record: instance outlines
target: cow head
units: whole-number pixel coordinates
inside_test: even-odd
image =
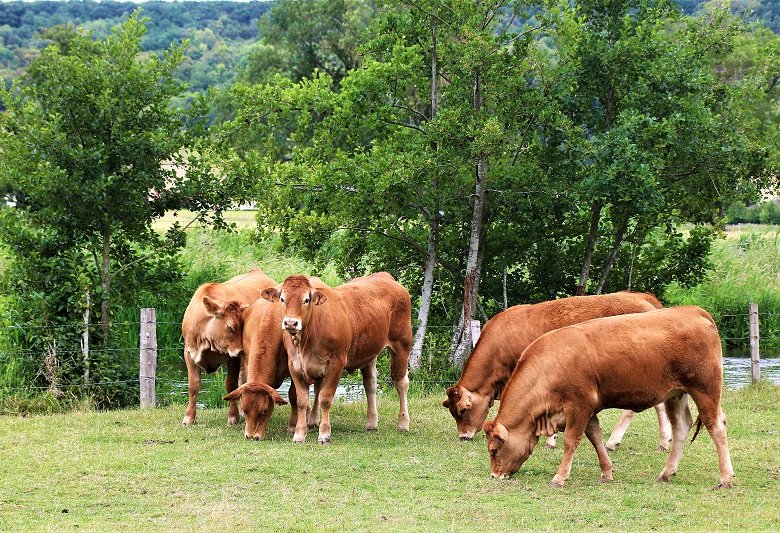
[[[499,479],[506,479],[515,473],[531,454],[539,438],[532,429],[516,428],[510,433],[502,423],[495,421],[486,421],[483,427],[486,435],[491,464],[491,477]]]
[[[283,283],[273,288],[265,289],[262,293],[263,298],[271,302],[280,301],[283,309],[282,328],[294,337],[305,328],[312,314],[314,306],[324,304],[327,300],[327,295],[312,287],[308,278],[304,276],[288,276]]]
[[[246,383],[222,398],[226,401],[240,400],[240,408],[245,417],[245,437],[249,439],[260,440],[264,438],[268,422],[270,419],[275,405],[283,405],[288,403],[274,388],[264,383]]]
[[[243,311],[250,306],[234,300],[223,304],[204,296],[203,303],[209,318],[203,334],[204,339],[208,340],[211,349],[218,352],[227,353],[232,357],[240,357],[243,353],[243,345],[242,341],[243,329]]]
[[[486,418],[489,410],[493,403],[493,399],[491,395],[485,395],[475,391],[471,391],[460,385],[456,385],[447,389],[447,398],[441,404],[448,409],[456,422],[460,440],[471,440],[476,433],[481,429],[482,425]]]

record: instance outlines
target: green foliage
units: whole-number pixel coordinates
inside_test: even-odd
[[[185,59],[176,73],[177,78],[189,85],[190,91],[176,102],[188,102],[207,87],[228,86],[243,69],[253,42],[258,38],[257,20],[270,8],[270,3],[218,1],[200,2],[187,1],[174,3],[153,1],[143,3],[144,14],[150,18],[148,29],[141,42],[142,51],[157,55],[165,51],[172,42],[178,43],[189,40]],[[138,8],[138,4],[131,2],[116,2],[110,1],[57,2],[45,1],[0,3],[0,78],[7,81],[18,78],[28,66],[53,39],[53,35],[45,29],[57,26],[77,26],[102,39],[110,35],[111,28],[120,24]]]
[[[727,222],[732,224],[749,223],[771,224],[780,225],[780,206],[776,200],[768,200],[755,205],[747,206],[741,202],[736,202],[727,208],[725,213]]]
[[[142,56],[140,43],[145,31],[144,22],[134,15],[100,42],[75,30],[66,31],[31,64],[25,76],[8,90],[1,88],[0,97],[7,108],[0,123],[3,151],[0,179],[12,183],[21,200],[16,208],[2,209],[0,236],[15,260],[6,275],[14,296],[7,319],[13,324],[32,325],[20,344],[33,359],[31,381],[57,389],[89,370],[92,383],[121,383],[134,374],[126,361],[112,356],[108,333],[112,298],[133,303],[140,287],[154,286],[161,297],[180,277],[175,251],[183,245],[181,227],[174,226],[164,237],[156,233],[150,223],[168,210],[192,205],[197,209],[209,209],[214,176],[198,167],[197,157],[184,157],[193,140],[182,113],[169,109],[170,100],[183,89],[172,75],[184,56],[182,47],[171,47],[163,56]],[[91,333],[105,351],[87,364],[76,349],[62,351],[63,346],[78,345],[79,331],[71,326],[80,321],[89,292],[92,317],[98,316],[102,328]],[[123,405],[133,396],[115,386],[99,389],[94,395],[102,405]],[[198,116],[185,117],[197,134]],[[187,175],[176,173],[187,164]]]

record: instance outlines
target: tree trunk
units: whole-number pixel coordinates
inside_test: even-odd
[[[433,293],[435,267],[438,260],[437,247],[439,216],[437,207],[434,212],[428,215],[430,229],[428,237],[426,260],[420,306],[418,313],[418,325],[410,356],[410,368],[415,369],[420,369],[422,360],[422,350],[425,338]],[[431,80],[430,85],[431,99],[430,120],[434,119],[437,111],[439,94],[436,32],[436,18],[432,16],[431,21],[432,54],[431,65]],[[435,176],[432,183],[434,195],[438,193],[438,180]],[[435,152],[437,148],[435,143],[431,147]]]
[[[426,263],[419,311],[418,312],[418,325],[412,349],[410,353],[410,366],[413,370],[421,368],[422,354],[422,350],[425,337],[432,299],[434,279],[434,271],[437,261],[437,245],[438,223],[435,218],[431,223],[428,241]]]
[[[478,292],[481,259],[483,216],[486,193],[486,187],[485,178],[488,159],[486,154],[480,154],[477,158],[475,166],[475,194],[471,225],[469,248],[466,264],[464,283],[464,291],[462,333],[459,344],[452,349],[450,360],[458,368],[462,368],[472,349],[471,330],[470,325],[474,315],[475,304]],[[483,105],[483,99],[481,74],[478,70],[474,75],[473,102],[473,109],[475,113],[479,112]]]
[[[105,228],[103,234],[103,247],[101,272],[102,290],[101,315],[101,329],[103,337],[103,344],[107,346],[108,342],[110,324],[109,320],[110,304],[110,288],[111,284],[110,269],[110,246],[111,232],[109,228]]]
[[[609,273],[613,265],[623,239],[630,217],[628,211],[626,211],[621,218],[615,234],[615,238],[613,246],[606,263],[603,267],[595,294],[601,294]]]
[[[603,206],[602,202],[594,202],[591,207],[591,216],[589,233],[584,256],[582,268],[576,295],[584,295],[589,275],[590,268],[596,243],[598,236],[598,229],[601,211]]]

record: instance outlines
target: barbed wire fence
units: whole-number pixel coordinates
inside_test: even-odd
[[[45,376],[43,371],[27,383],[10,380],[0,370],[0,396],[33,394],[55,389],[59,392],[68,391],[78,394],[87,394],[100,388],[115,387],[130,388],[137,396],[143,394],[144,381],[149,382],[156,394],[153,404],[184,403],[188,394],[188,383],[186,367],[183,358],[183,343],[180,335],[176,339],[167,334],[165,343],[158,346],[155,334],[153,354],[156,370],[154,376],[144,376],[140,370],[144,364],[143,357],[144,320],[116,323],[111,326],[138,331],[139,345],[103,348],[89,347],[86,353],[84,345],[74,344],[54,347],[54,353],[61,363],[75,363],[78,357],[88,362],[98,356],[113,356],[139,369],[135,377],[124,379],[73,380],[69,382],[38,384]],[[769,335],[760,336],[759,323],[780,314],[760,311],[751,303],[751,309],[744,313],[726,313],[716,316],[721,325],[731,320],[729,331],[739,331],[740,335],[721,336],[728,353],[734,348],[741,357],[749,354],[751,362],[750,369],[752,381],[757,382],[760,378],[761,342],[776,342],[780,337],[773,329]],[[15,347],[9,332],[36,333],[42,338],[52,338],[56,346],[57,333],[70,332],[73,339],[85,329],[84,323],[48,326],[20,324],[0,326],[0,353],[0,369],[18,363],[39,363],[47,357],[46,348],[33,348]],[[202,376],[200,394],[218,404],[224,392],[224,370]],[[450,386],[455,380],[421,375],[411,383],[413,387],[429,388]],[[346,394],[362,393],[362,384],[359,378],[346,384]],[[154,327],[180,328],[182,323],[173,321],[155,321]],[[434,334],[452,331],[452,326],[429,325],[427,329]],[[423,361],[431,361],[437,356],[436,347],[427,346]],[[379,385],[392,388],[390,377],[379,374]],[[764,350],[764,358],[779,358],[780,354]],[[87,324],[87,330],[98,329],[101,324]],[[287,383],[279,388],[283,396],[287,394]]]

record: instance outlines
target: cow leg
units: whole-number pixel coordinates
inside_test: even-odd
[[[662,402],[654,406],[655,408],[658,419],[659,431],[659,444],[658,451],[669,451],[670,444],[672,439],[672,430],[670,422],[666,412],[665,406]]]
[[[603,483],[611,482],[613,480],[612,471],[612,463],[608,456],[603,440],[602,431],[597,416],[594,414],[590,419],[585,429],[585,435],[591,443],[596,451],[599,461],[601,472],[600,482]]]
[[[239,377],[242,363],[241,358],[229,357],[227,361],[227,372],[225,385],[227,394],[228,394],[238,388]],[[229,406],[228,425],[236,425],[239,421],[239,402],[236,400],[231,400]]]
[[[683,449],[689,433],[692,422],[692,418],[688,404],[688,395],[680,391],[664,401],[665,410],[670,422],[672,431],[672,441],[670,451],[664,467],[662,471],[657,477],[657,481],[662,482],[668,482],[677,472]]]
[[[719,460],[719,468],[720,472],[719,485],[715,487],[719,489],[724,488],[731,488],[734,474],[728,446],[726,427],[726,419],[725,414],[722,410],[719,399],[719,390],[717,396],[705,395],[691,391],[691,395],[698,408],[700,419],[707,429],[714,443]]]
[[[361,369],[364,389],[367,400],[367,411],[366,430],[373,431],[378,430],[377,391],[377,370],[376,365],[377,361],[375,357],[369,365]]]
[[[293,435],[296,429],[298,416],[297,401],[297,397],[295,384],[291,382],[288,392],[289,403],[291,407],[287,430],[287,435]]]
[[[563,457],[558,470],[551,482],[550,485],[554,487],[562,487],[569,477],[574,454],[579,443],[591,418],[591,414],[579,411],[575,412],[570,411],[566,417],[566,426],[564,432],[564,448]]]
[[[321,414],[321,418],[319,427],[318,444],[331,444],[331,433],[330,412],[333,402],[335,394],[342,372],[342,368],[338,366],[333,366],[327,369],[326,375],[322,379],[322,385],[320,391],[320,399],[319,399]]]
[[[307,422],[307,412],[309,405],[309,386],[305,381],[301,380],[297,373],[293,372],[291,378],[295,387],[296,403],[297,412],[295,429],[292,441],[295,443],[304,443],[308,429]]]
[[[313,404],[310,410],[308,420],[308,427],[313,428],[318,427],[320,423],[320,405],[319,401],[321,388],[321,381],[314,382],[314,399]]]
[[[622,441],[625,434],[633,418],[636,414],[636,412],[629,410],[622,410],[620,417],[617,424],[614,428],[606,444],[606,449],[610,451],[615,451]]]
[[[407,399],[409,385],[408,372],[408,362],[411,345],[411,335],[410,337],[395,341],[391,341],[389,346],[391,358],[391,375],[396,389],[399,395],[400,406],[397,426],[398,430],[404,432],[409,431],[410,420],[409,417]]]
[[[189,353],[185,348],[184,357],[187,368],[188,378],[188,403],[182,423],[183,425],[187,426],[195,423],[196,415],[196,409],[197,397],[200,387],[201,370],[190,357]]]

